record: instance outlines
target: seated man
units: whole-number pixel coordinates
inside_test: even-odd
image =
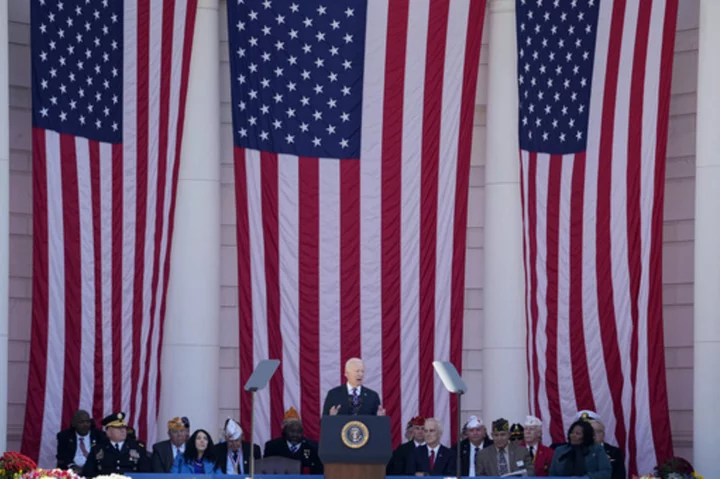
[[[75,473],[79,474],[86,462],[88,456],[93,446],[106,440],[106,436],[102,431],[95,429],[93,421],[87,411],[83,410],[78,410],[73,415],[70,428],[62,431],[57,434],[57,468],[62,469],[72,469]]]
[[[224,431],[226,442],[219,443],[215,445],[215,455],[217,459],[217,470],[223,474],[249,474],[250,444],[243,440],[243,432],[238,423],[231,419],[228,419],[225,424]],[[253,444],[252,449],[255,460],[261,459],[261,451],[258,445]]]
[[[267,441],[265,445],[264,458],[276,456],[297,460],[301,462],[301,470],[302,474],[308,474],[319,475],[323,474],[323,466],[318,454],[318,443],[303,436],[304,429],[301,421],[294,408],[291,408],[285,415],[283,430],[281,437]]]
[[[407,442],[402,444],[394,451],[387,469],[387,475],[405,475],[408,466],[408,462],[414,461],[414,452],[416,448],[425,445],[425,433],[424,428],[425,422],[425,418],[421,416],[413,417],[409,424],[413,434],[412,438]]]
[[[455,455],[451,449],[440,444],[440,439],[442,436],[442,426],[440,422],[433,418],[426,419],[424,428],[426,445],[415,448],[413,460],[409,461],[405,472],[409,475],[452,476],[456,475],[456,459]]]
[[[515,472],[525,470],[527,476],[535,476],[534,468],[532,459],[527,449],[523,447],[510,442],[509,422],[505,419],[501,418],[493,422],[492,427],[494,444],[482,450],[476,457],[476,475],[496,477]]]
[[[470,417],[464,428],[468,437],[460,442],[461,452],[461,464],[462,476],[467,476],[472,477],[476,476],[475,467],[475,459],[481,450],[493,444],[493,441],[487,437],[487,429],[481,420],[475,416]],[[457,443],[453,447],[453,454],[456,454]]]
[[[185,453],[185,444],[189,436],[189,428],[190,430],[189,420],[185,417],[182,418],[176,417],[168,421],[168,440],[157,442],[153,447],[153,451],[151,460],[153,473],[170,473],[176,457]]]
[[[150,461],[144,444],[127,436],[127,425],[124,413],[120,412],[110,415],[103,419],[102,424],[105,428],[108,440],[94,446],[91,450],[81,474],[89,479],[99,475],[151,472]]]
[[[540,419],[534,416],[527,416],[525,423],[524,434],[524,441],[521,445],[527,448],[533,460],[534,469],[537,476],[547,476],[552,460],[554,452],[550,447],[544,445],[540,442],[542,434],[542,423]]]

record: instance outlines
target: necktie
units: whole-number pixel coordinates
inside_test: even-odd
[[[298,449],[298,445],[293,445],[292,448],[292,454],[295,454],[296,453]]]
[[[535,458],[534,447],[532,446],[530,446],[529,449],[530,454],[533,459]]]
[[[82,437],[80,437],[80,448],[82,453],[86,458],[88,454],[88,452],[84,442],[84,438]]]
[[[503,449],[498,449],[498,474],[502,476],[508,473],[509,473],[507,461],[507,459],[505,455],[505,450]]]
[[[233,453],[232,451],[233,463],[234,467],[235,471],[233,471],[237,474],[242,474],[241,466],[238,461],[238,451],[234,451]]]
[[[353,412],[352,410],[353,415],[357,415],[359,407],[359,400],[357,388],[353,388],[352,393],[352,406]]]
[[[120,446],[119,444],[115,444],[115,447],[118,452],[120,451]]]
[[[430,466],[430,473],[433,470],[435,462],[435,452],[436,451],[432,450],[430,452],[429,462]]]

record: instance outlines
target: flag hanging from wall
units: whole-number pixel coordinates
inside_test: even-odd
[[[438,417],[445,425],[444,442],[454,435],[456,406],[430,365],[433,360],[451,361],[461,370],[468,181],[478,68],[485,0],[243,0],[227,3],[231,70],[238,252],[240,380],[243,385],[260,359],[280,359],[283,364],[256,402],[256,443],[280,436],[284,409],[299,408],[308,437],[318,438],[322,403],[327,391],[343,382],[344,361],[356,356],[365,359],[366,385],[378,392],[391,420],[394,442],[398,444],[404,423],[417,414]],[[241,391],[241,420],[246,431],[250,423],[250,397]]]
[[[159,372],[174,209],[185,100],[197,0],[31,0],[33,152],[33,297],[31,352],[26,414],[22,450],[44,467],[55,466],[56,433],[69,426],[72,413],[79,408],[88,410],[96,422],[112,412],[126,412],[140,439],[152,443],[155,437],[160,378]]]
[[[561,442],[578,409],[596,410],[606,425],[606,442],[620,446],[630,473],[649,473],[659,461],[672,455],[665,373],[662,313],[662,224],[665,162],[677,0],[626,1],[622,0],[542,1],[517,0],[517,25],[519,117],[527,307],[530,409],[543,420],[545,437]]]

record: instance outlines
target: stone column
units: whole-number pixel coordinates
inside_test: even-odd
[[[720,64],[717,60],[717,50],[720,43],[720,3],[716,0],[700,0],[697,106],[695,221],[694,306],[694,354],[693,435],[694,467],[706,477],[720,477],[720,466],[715,445],[703,439],[717,433],[720,428],[720,417],[717,413],[717,400],[720,396],[720,384],[718,380],[717,365],[720,361],[720,246],[720,216],[717,211],[720,206],[720,136],[717,131],[720,120],[720,91],[717,87],[717,80],[720,74]]]
[[[489,75],[488,86],[485,203],[484,292],[483,367],[482,409],[484,418],[487,423],[501,416],[510,419],[523,418],[528,412],[527,374],[525,336],[525,307],[522,238],[522,217],[520,183],[518,135],[518,102],[516,48],[515,0],[489,0]]]
[[[218,427],[220,278],[220,114],[219,0],[199,0],[193,44],[188,90],[171,259],[171,266],[162,360],[162,389],[158,422],[159,438],[165,437],[167,420],[177,416],[188,416],[192,429],[203,428],[215,432]]]
[[[9,25],[7,0],[0,0],[0,452],[7,450],[7,428],[8,376],[8,338],[9,304],[8,300],[9,290],[9,80],[8,33]]]

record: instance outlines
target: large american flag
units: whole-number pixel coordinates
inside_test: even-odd
[[[623,449],[630,473],[648,473],[661,460],[672,454],[665,375],[662,312],[662,235],[664,174],[677,0],[517,0],[517,29],[520,138],[527,299],[529,383],[531,410],[544,420],[545,437],[561,441],[577,410],[595,409],[606,423],[606,441]]]
[[[32,341],[27,405],[22,450],[45,466],[54,466],[57,431],[68,426],[73,412],[80,407],[89,410],[97,422],[110,412],[125,411],[141,439],[154,441],[160,382],[159,370],[175,197],[188,73],[197,0],[31,0],[33,123],[33,178],[34,232]]]
[[[292,406],[300,410],[308,436],[318,438],[322,402],[328,389],[343,383],[344,361],[355,356],[365,359],[367,386],[378,391],[392,421],[394,441],[399,442],[404,423],[417,414],[438,416],[445,424],[444,441],[449,443],[451,413],[456,407],[431,367],[432,360],[448,360],[461,367],[467,199],[475,95],[485,0],[236,0],[228,3],[233,115],[238,250],[240,378],[243,385],[259,360],[272,357],[283,361],[269,388],[260,393],[256,405],[256,442],[280,435],[284,410]],[[250,397],[241,393],[241,421],[247,431],[250,424]]]

